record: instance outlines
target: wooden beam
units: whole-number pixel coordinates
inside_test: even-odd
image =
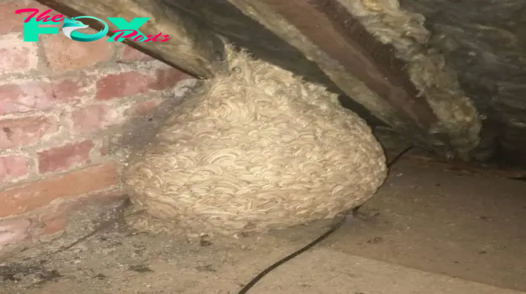
[[[308,1],[296,0],[287,1],[273,0],[262,0],[280,14],[333,59],[338,61],[343,67],[359,79],[391,104],[395,108],[404,112],[421,126],[428,128],[438,120],[425,100],[417,98],[417,91],[406,72],[403,69],[406,64],[394,56],[394,48],[379,42],[365,30],[359,22],[355,20],[339,2],[332,0],[312,0]]]
[[[380,119],[407,137],[425,146],[448,144],[447,134],[430,134],[438,120],[427,101],[417,95],[417,91],[403,68],[405,64],[394,56],[394,48],[380,43],[366,32],[359,22],[355,20],[341,4],[335,0],[227,0],[248,16],[258,21],[300,51],[310,60],[316,62],[332,81],[348,95]],[[356,90],[356,84],[360,82],[366,86]],[[366,93],[368,89],[372,93]]]
[[[104,20],[108,17],[122,17],[129,22],[137,17],[147,17],[152,18],[139,29],[144,35],[156,35],[161,32],[170,36],[171,40],[164,42],[136,42],[125,39],[125,43],[143,52],[199,78],[208,78],[213,77],[215,72],[226,69],[224,61],[224,44],[214,33],[184,15],[179,13],[160,4],[155,0],[36,0],[42,4],[70,17],[83,16],[93,16]],[[96,29],[102,29],[102,23],[85,19],[81,21]],[[111,31],[119,29],[109,21],[106,21],[110,28],[110,35],[114,35]]]
[[[329,91],[340,95],[340,99],[345,108],[351,109],[362,117],[372,126],[387,126],[362,105],[350,98],[322,71],[316,63],[306,58],[304,54],[274,33],[258,22],[246,15],[233,5],[224,0],[162,0],[166,5],[180,11],[202,23],[219,35],[225,38],[231,43],[248,50],[254,57],[278,66],[306,79],[306,80],[326,86]]]

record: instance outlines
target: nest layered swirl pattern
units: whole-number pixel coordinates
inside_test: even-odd
[[[262,61],[251,58],[247,53],[229,50],[230,71],[205,81],[197,93],[185,100],[165,123],[152,144],[146,149],[130,158],[125,175],[125,184],[134,205],[143,208],[150,216],[173,223],[189,232],[213,234],[233,234],[243,232],[262,232],[272,228],[282,228],[334,216],[338,213],[361,204],[373,196],[386,177],[385,158],[381,147],[364,121],[354,113],[341,107],[335,94],[328,92],[324,87],[306,82],[287,71]]]

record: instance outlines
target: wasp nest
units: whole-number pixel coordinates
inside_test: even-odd
[[[247,232],[263,232],[273,228],[281,228],[332,217],[341,212],[359,205],[373,196],[386,177],[386,166],[383,150],[364,121],[354,113],[341,107],[335,95],[319,85],[306,82],[283,69],[252,58],[244,52],[237,52],[229,49],[228,60],[231,70],[204,82],[198,93],[186,99],[164,123],[156,138],[149,147],[131,157],[125,175],[125,185],[135,207],[143,210],[151,218],[173,224],[188,233],[221,234],[233,234]]]

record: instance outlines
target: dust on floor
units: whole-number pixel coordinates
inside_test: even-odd
[[[299,256],[268,275],[248,293],[307,293],[388,294],[435,293],[468,294],[523,293],[512,289],[526,291],[526,232],[526,182],[460,173],[402,160],[393,169],[387,182],[376,196],[362,208],[362,216],[351,221],[319,246]],[[326,221],[274,232],[268,236],[229,240],[190,242],[176,236],[136,234],[119,224],[99,233],[69,249],[58,253],[18,259],[16,263],[0,264],[0,293],[17,294],[76,293],[80,294],[139,293],[230,293],[234,294],[255,275],[269,265],[306,244],[324,232],[328,225]]]

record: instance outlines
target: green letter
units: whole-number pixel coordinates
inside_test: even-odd
[[[39,42],[39,34],[59,34],[59,27],[57,26],[49,27],[50,22],[38,21],[37,22],[36,18],[31,18],[30,20],[24,23],[24,41],[29,42]],[[45,27],[40,25],[49,25]]]
[[[113,18],[108,17],[108,20],[112,22],[119,30],[133,30],[137,31],[138,34],[135,36],[141,36],[146,37],[139,30],[140,27],[150,19],[149,17],[139,17],[135,18],[130,22],[128,23],[124,18],[118,17],[111,17]],[[109,37],[108,42],[115,42],[115,41],[121,42],[126,39],[125,38],[121,38],[118,40],[116,40],[117,34],[115,34],[110,39]]]

